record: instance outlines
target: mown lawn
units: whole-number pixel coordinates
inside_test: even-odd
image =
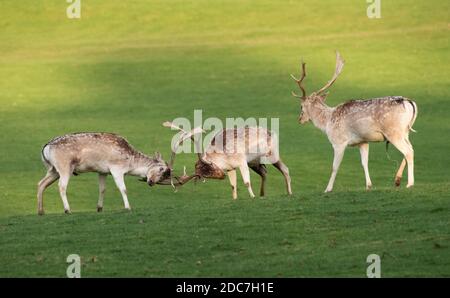
[[[233,277],[350,276],[365,277],[367,255],[375,253],[382,257],[382,277],[450,276],[450,182],[449,175],[450,155],[449,50],[448,1],[382,1],[382,19],[367,19],[365,1],[338,0],[322,1],[292,1],[246,0],[82,1],[82,17],[78,20],[66,19],[66,1],[26,0],[0,3],[0,235],[0,276],[65,276],[67,255],[75,253],[82,257],[82,276],[222,276]],[[121,197],[109,176],[103,214],[96,213],[97,179],[92,173],[74,177],[69,185],[68,196],[74,214],[65,216],[56,187],[52,186],[45,194],[46,216],[36,216],[36,183],[46,174],[39,155],[42,145],[55,136],[75,131],[111,131],[123,135],[136,147],[149,154],[159,150],[168,159],[173,132],[161,126],[161,122],[179,117],[193,118],[194,109],[202,109],[204,117],[280,118],[281,156],[289,167],[293,181],[293,197],[286,196],[282,176],[271,166],[269,173],[266,198],[250,199],[243,184],[239,181],[239,199],[233,202],[228,181],[212,181],[187,185],[175,193],[169,187],[159,186],[151,188],[131,177],[126,179],[132,212],[123,212]],[[344,71],[331,90],[329,105],[335,105],[347,99],[399,95],[414,99],[420,109],[411,139],[415,149],[416,185],[411,189],[393,187],[393,178],[401,156],[392,146],[389,151],[392,161],[387,158],[384,144],[372,144],[369,166],[375,189],[366,193],[358,149],[348,148],[332,194],[322,194],[330,174],[332,151],[325,135],[311,125],[301,126],[297,123],[299,106],[289,93],[297,88],[288,75],[298,71],[301,56],[308,64],[307,91],[312,92],[324,85],[334,70],[334,49],[339,50],[347,62]],[[177,171],[184,165],[192,172],[195,154],[184,154],[177,157]],[[252,174],[253,189],[259,189],[259,178]]]

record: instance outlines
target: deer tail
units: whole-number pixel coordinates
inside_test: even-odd
[[[410,130],[414,132],[418,132],[412,128],[413,125],[417,117],[417,114],[418,112],[416,103],[413,101],[408,99],[407,101],[410,103],[413,109],[413,115],[408,127],[409,129]]]
[[[49,151],[48,144],[44,145],[41,151],[41,158],[43,162],[47,169],[51,168],[52,166],[51,162],[49,160],[47,154],[48,156]]]

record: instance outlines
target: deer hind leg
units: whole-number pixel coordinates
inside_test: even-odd
[[[334,158],[333,162],[332,173],[329,182],[325,191],[326,194],[326,192],[330,192],[333,190],[333,186],[335,181],[338,170],[343,158],[346,146],[346,144],[344,145],[333,146],[334,148]]]
[[[277,161],[277,162],[272,165],[279,170],[283,175],[285,179],[287,193],[290,195],[292,195],[291,183],[291,179],[289,174],[289,170],[287,166],[280,160]]]
[[[232,189],[232,195],[233,199],[237,199],[237,177],[236,170],[232,170],[227,172],[228,176]]]
[[[252,189],[250,179],[250,175],[249,168],[246,162],[245,162],[239,167],[243,180],[243,181],[248,190],[249,194],[251,198],[254,198],[255,196]]]
[[[266,177],[267,171],[264,164],[258,164],[256,165],[249,165],[249,167],[261,177],[261,184],[260,191],[260,195],[262,198],[265,194],[265,187]]]
[[[398,138],[395,138],[391,140],[388,140],[404,155],[408,168],[408,179],[407,188],[412,187],[414,184],[414,151],[412,146],[407,137],[402,139]],[[398,180],[400,182],[398,178],[397,177],[401,177],[404,168],[403,161],[402,162],[396,176],[396,182]]]
[[[38,212],[39,216],[44,214],[43,199],[43,193],[47,187],[48,187],[56,181],[59,177],[58,173],[57,173],[53,167],[49,168],[46,175],[38,184],[37,198],[38,202]]]
[[[372,185],[371,179],[370,178],[368,166],[369,152],[369,144],[367,143],[363,143],[358,147],[360,148],[361,162],[362,166],[364,170],[366,182],[366,189],[369,190],[371,189]]]
[[[403,172],[407,162],[405,158],[404,157],[397,172],[395,177],[395,181],[394,182],[396,187],[399,187],[401,183],[402,175],[403,177]]]
[[[67,197],[67,188],[72,171],[70,169],[67,171],[59,171],[60,178],[58,183],[60,195],[63,203],[64,208],[64,212],[69,215],[71,212]]]
[[[105,192],[106,178],[106,174],[103,174],[99,173],[99,198],[97,206],[97,212],[101,212],[103,209],[104,196]]]
[[[409,140],[408,135],[407,136],[405,140],[408,145],[409,149],[409,157],[405,158],[407,159],[408,167],[408,182],[407,187],[412,187],[414,184],[414,150],[412,145]]]

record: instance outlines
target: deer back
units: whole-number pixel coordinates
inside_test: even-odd
[[[346,135],[351,135],[355,139],[350,143],[358,143],[358,141],[383,141],[386,135],[391,135],[397,131],[403,133],[408,131],[411,127],[416,114],[416,106],[414,102],[407,98],[399,96],[386,97],[364,100],[352,100],[335,107],[331,117],[331,124],[336,133],[341,134],[346,131]]]
[[[45,145],[43,151],[44,154],[43,158],[52,164],[58,164],[62,166],[71,165],[78,172],[91,171],[108,172],[109,168],[112,164],[125,167],[129,164],[132,158],[144,158],[145,156],[130,145],[126,139],[118,135],[110,133],[74,133],[55,138]]]
[[[273,150],[273,142],[272,133],[266,129],[261,127],[244,127],[240,128],[225,129],[216,134],[205,151],[207,153],[216,153],[228,155],[262,156],[270,154]]]

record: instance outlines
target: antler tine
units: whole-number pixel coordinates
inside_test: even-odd
[[[302,98],[302,96],[298,95],[293,91],[291,91],[291,94],[293,97]]]
[[[297,82],[300,80],[298,79],[292,74],[290,74],[291,78],[295,80]]]
[[[204,130],[200,127],[195,128],[189,132],[186,131],[180,127],[172,123],[172,122],[167,121],[163,123],[163,126],[181,131],[182,133],[176,144],[172,149],[172,153],[170,162],[169,167],[172,169],[176,154],[176,152],[178,148],[185,140],[190,138],[194,143],[196,143],[193,135],[204,132]]]
[[[172,156],[170,166],[172,168],[174,161],[176,153],[176,149],[187,139],[190,138],[194,143],[197,149],[198,153],[198,158],[202,161],[209,164],[211,162],[204,160],[200,152],[201,150],[201,146],[198,141],[195,140],[194,135],[205,132],[201,127],[197,127],[192,130],[189,132],[187,132],[180,127],[170,122],[167,121],[163,123],[163,126],[178,130],[182,132],[183,132],[181,136],[180,140],[175,147],[175,150],[172,150]]]
[[[171,160],[170,158],[169,167],[171,169],[173,169],[173,165],[175,160],[176,154],[176,152],[179,146],[184,142],[185,138],[184,136],[188,133],[184,132],[183,132],[180,137],[176,144],[172,149]]]
[[[323,92],[333,85],[333,84],[336,80],[342,71],[344,66],[345,62],[342,57],[338,51],[336,51],[336,61],[335,72],[332,78],[326,85],[316,92],[316,94],[319,94]]]
[[[212,163],[206,160],[205,160],[200,152],[201,152],[201,144],[200,144],[195,140],[193,136],[196,134],[206,132],[200,127],[196,127],[198,128],[194,128],[190,133],[187,134],[191,134],[189,136],[194,143],[195,147],[196,146],[198,158],[203,162],[209,164],[211,164]],[[163,123],[163,126],[168,127],[179,130],[185,133],[188,133],[180,127],[175,125],[172,123],[167,121]],[[184,138],[187,139],[187,138],[188,137]]]
[[[291,73],[291,77],[295,80],[302,92],[302,96],[300,96],[296,94],[293,92],[292,93],[293,96],[298,98],[302,98],[302,99],[306,98],[306,92],[302,84],[303,81],[306,76],[306,63],[303,62],[303,59],[301,63],[302,67],[301,69],[302,71],[301,77],[302,78],[298,79],[292,74]]]

